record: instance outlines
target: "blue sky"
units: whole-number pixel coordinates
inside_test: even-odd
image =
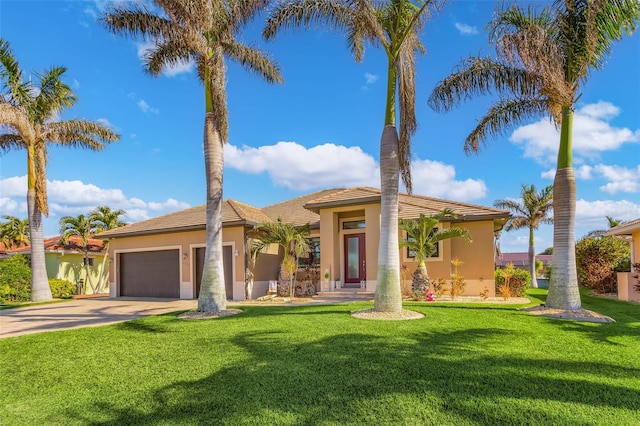
[[[45,236],[57,235],[60,216],[86,213],[99,204],[127,210],[130,223],[204,203],[205,187],[202,147],[204,96],[192,65],[177,66],[156,79],[144,73],[140,58],[145,46],[139,41],[112,35],[97,20],[111,1],[60,1],[0,0],[0,35],[9,42],[23,69],[37,72],[57,64],[68,67],[65,81],[74,88],[79,100],[75,108],[65,113],[63,118],[81,118],[102,121],[120,134],[122,139],[101,152],[54,148],[49,150],[48,191],[51,214],[45,221]],[[355,64],[341,35],[319,30],[285,32],[267,44],[260,37],[262,18],[249,25],[240,38],[267,51],[280,65],[285,84],[272,86],[232,64],[228,67],[229,143],[225,152],[224,196],[260,207],[327,187],[379,186],[378,162],[386,79],[386,59],[379,49],[368,47],[363,63]],[[414,193],[490,206],[498,199],[519,197],[521,183],[542,187],[552,184],[558,136],[548,119],[535,120],[489,142],[479,155],[465,156],[462,142],[493,99],[478,97],[445,114],[433,113],[426,101],[436,83],[451,73],[456,65],[467,56],[493,54],[484,29],[498,3],[493,1],[453,1],[430,19],[422,36],[428,54],[418,58],[416,110],[419,128],[413,140],[413,177]],[[606,228],[606,215],[627,221],[640,215],[640,34],[636,33],[615,45],[604,69],[593,73],[580,98],[574,124],[574,166],[577,178],[577,238],[591,230]],[[26,153],[17,150],[0,156],[0,214],[26,217]],[[502,251],[527,251],[527,232],[502,233]],[[536,237],[536,251],[552,246],[552,226],[542,226]]]

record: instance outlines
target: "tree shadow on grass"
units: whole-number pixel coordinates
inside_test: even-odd
[[[640,410],[639,390],[617,384],[615,378],[636,377],[640,374],[639,368],[622,368],[614,364],[581,362],[512,355],[507,357],[493,350],[506,338],[517,338],[516,333],[496,328],[473,328],[453,331],[414,331],[393,339],[373,334],[347,332],[305,342],[290,341],[286,333],[253,331],[241,332],[231,339],[233,344],[248,354],[248,359],[216,371],[198,380],[184,380],[150,391],[144,404],[131,407],[123,396],[106,396],[96,403],[89,415],[68,411],[68,416],[85,424],[104,425],[209,424],[393,424],[523,424],[592,424],[614,422],[620,410]]]

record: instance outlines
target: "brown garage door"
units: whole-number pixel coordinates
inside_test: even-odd
[[[232,258],[232,246],[223,246],[223,261],[225,285],[225,290],[227,299],[233,299],[233,281]],[[199,295],[202,278],[205,254],[205,247],[201,248],[196,248],[195,252],[196,266],[196,299]]]
[[[120,279],[120,296],[147,297],[180,298],[179,250],[163,250],[161,251],[153,251],[126,253],[121,253],[119,257]]]

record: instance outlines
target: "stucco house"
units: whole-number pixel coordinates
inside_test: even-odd
[[[623,223],[608,230],[605,234],[607,236],[614,236],[629,241],[631,250],[630,251],[632,264],[640,264],[640,218]],[[632,267],[631,273],[625,272],[617,273],[618,289],[618,299],[628,301],[640,302],[640,289],[637,288],[638,282],[638,275],[640,271]]]
[[[83,249],[79,244],[80,240],[78,236],[71,236],[67,244],[62,244],[59,236],[44,239],[45,262],[48,278],[55,278],[69,281],[77,285],[83,294],[92,294],[93,290],[89,284],[89,280],[99,289],[98,282],[102,284],[103,293],[108,291],[107,262],[103,241],[98,239],[89,239],[87,243],[88,254],[87,258],[88,268],[85,267],[85,257]],[[29,256],[31,250],[30,246],[19,247],[8,250],[8,255],[20,253]]]
[[[380,190],[367,187],[357,187],[322,190],[262,208],[258,208],[233,200],[223,201],[223,249],[227,297],[233,300],[244,300],[248,261],[247,248],[255,225],[281,217],[283,221],[298,225],[309,224],[314,249],[311,256],[321,275],[328,274],[329,280],[321,279],[319,291],[330,291],[338,282],[347,287],[363,287],[374,293],[376,285],[378,245],[380,233]],[[203,205],[103,232],[96,237],[109,240],[110,274],[110,293],[111,297],[128,296],[166,297],[188,299],[198,298],[205,247],[205,206]],[[507,211],[465,203],[400,193],[399,218],[418,218],[420,214],[431,215],[449,207],[459,216],[452,222],[446,221],[438,225],[446,228],[452,225],[466,227],[473,237],[473,242],[457,239],[440,242],[437,252],[427,263],[430,278],[450,278],[451,260],[456,257],[464,262],[459,268],[467,283],[466,295],[477,295],[486,287],[494,296],[494,234],[503,227],[510,215]],[[276,279],[281,255],[275,247],[271,251],[261,254],[253,268],[254,282],[251,298],[265,295],[270,281]],[[401,249],[400,260],[412,272],[417,266],[408,249]]]

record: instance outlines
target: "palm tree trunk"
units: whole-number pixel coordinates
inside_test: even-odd
[[[398,200],[399,172],[398,149],[398,137],[395,125],[385,125],[381,139],[380,160],[381,192],[381,224],[378,257],[377,284],[374,299],[374,310],[381,312],[402,312],[402,304],[400,277],[399,245],[398,236]]]
[[[47,276],[45,260],[42,221],[42,215],[37,206],[36,199],[35,188],[29,188],[27,194],[27,204],[29,219],[29,225],[31,248],[31,266],[32,272],[31,295],[31,300],[35,302],[52,300],[52,295]]]
[[[578,285],[575,255],[575,239],[574,235],[575,221],[576,189],[575,177],[572,166],[572,135],[573,113],[571,107],[563,107],[558,161],[553,190],[554,230],[553,262],[546,305],[551,308],[557,309],[576,310],[581,309],[581,302]]]
[[[213,113],[207,111],[205,121],[204,149],[206,172],[207,189],[206,224],[206,247],[202,280],[198,302],[198,312],[216,312],[226,309],[226,293],[223,268],[222,229],[222,209],[223,167],[223,143],[219,133],[215,127]]]
[[[529,227],[529,247],[528,251],[529,271],[531,275],[531,288],[538,288],[538,285],[536,275],[535,255],[534,240],[534,231],[532,227]]]
[[[554,215],[554,239],[552,269],[548,296],[546,302],[547,307],[556,309],[577,310],[581,309],[581,302],[577,279],[575,252],[575,239],[574,234],[576,185],[572,167],[557,170],[554,182],[554,199],[553,203]]]

